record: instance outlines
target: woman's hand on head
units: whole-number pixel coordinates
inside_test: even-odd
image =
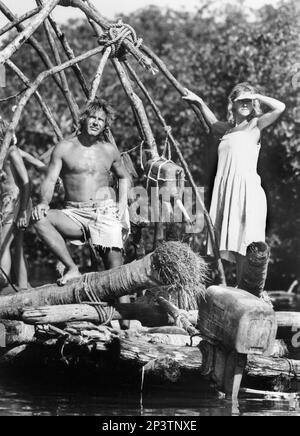
[[[258,98],[258,94],[256,94],[249,92],[244,92],[235,99],[235,102],[243,100],[256,100]]]

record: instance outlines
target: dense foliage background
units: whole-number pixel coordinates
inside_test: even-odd
[[[248,81],[258,86],[260,92],[277,98],[287,103],[287,111],[277,124],[264,132],[262,152],[259,166],[264,186],[268,194],[269,206],[268,236],[272,251],[272,262],[269,277],[268,287],[275,289],[288,287],[295,278],[299,278],[300,256],[300,136],[300,97],[295,74],[300,70],[299,31],[299,8],[296,1],[284,1],[277,9],[269,5],[255,12],[245,8],[242,1],[230,6],[225,2],[210,0],[195,13],[180,12],[149,7],[122,18],[132,25],[145,41],[167,64],[180,82],[202,96],[221,119],[226,119],[227,97],[231,89],[239,82]],[[211,186],[215,170],[218,142],[204,133],[191,111],[176,92],[160,74],[153,76],[136,65],[135,68],[154,97],[179,141],[199,186]],[[110,101],[117,110],[117,119],[113,131],[121,150],[128,150],[140,143],[130,107],[113,69],[108,66],[101,88],[101,95]],[[20,146],[38,157],[53,144],[52,132],[34,99],[27,106],[18,131]],[[72,123],[63,97],[51,79],[39,89],[52,109],[65,134],[72,132]],[[97,40],[87,22],[70,21],[64,30],[77,55],[96,46]],[[26,44],[14,57],[14,62],[33,80],[42,69],[41,62],[30,46]],[[42,245],[29,232],[26,248],[30,264],[41,264],[51,259]],[[3,97],[16,93],[24,85],[8,70],[7,87],[3,92]],[[85,101],[83,94],[72,72],[67,72],[70,86],[79,105],[83,105]],[[81,65],[84,73],[90,84],[100,59],[93,58]],[[164,142],[164,134],[149,109],[149,116],[159,143]],[[35,198],[41,177],[30,169]],[[1,103],[1,112],[10,118],[12,103]],[[50,53],[43,30],[39,29],[38,39]],[[203,241],[205,235],[200,235],[196,240],[199,249],[204,254]]]

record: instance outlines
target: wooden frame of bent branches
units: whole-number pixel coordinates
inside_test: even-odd
[[[185,89],[175,78],[161,59],[138,38],[133,28],[121,22],[111,23],[104,18],[89,0],[36,0],[37,8],[20,17],[16,17],[10,10],[4,2],[0,0],[0,10],[10,22],[0,31],[0,35],[4,35],[15,27],[19,34],[0,52],[0,64],[6,65],[18,76],[25,88],[15,96],[21,96],[0,150],[0,171],[3,166],[10,145],[28,101],[33,97],[37,100],[58,141],[63,139],[63,134],[49,106],[39,92],[40,85],[50,78],[63,95],[70,111],[74,124],[78,126],[79,116],[79,109],[70,89],[65,71],[72,68],[87,101],[93,101],[97,95],[106,64],[110,59],[132,108],[136,120],[139,133],[152,159],[159,158],[159,150],[142,100],[136,93],[129,76],[133,77],[135,83],[154,112],[159,122],[169,137],[170,142],[173,146],[184,169],[196,196],[203,209],[208,231],[213,246],[221,283],[225,284],[226,280],[214,227],[203,201],[198,192],[195,182],[178,144],[158,107],[130,64],[131,60],[137,61],[139,65],[154,74],[159,70],[182,97],[185,95]],[[56,6],[73,7],[78,8],[84,13],[98,38],[99,46],[79,56],[75,55],[63,31],[50,15]],[[17,65],[11,61],[11,57],[26,43],[30,44],[37,53],[46,68],[34,81],[29,80]],[[90,87],[80,68],[80,63],[91,57],[99,57],[99,65]],[[35,31],[43,24],[51,51],[51,56],[34,36]],[[209,129],[199,108],[191,103],[191,107],[207,133]],[[62,60],[59,49],[60,44],[66,59]],[[23,23],[27,20],[26,27]]]

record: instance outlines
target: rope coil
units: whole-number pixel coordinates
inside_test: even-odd
[[[79,304],[85,304],[94,307],[99,317],[99,321],[100,325],[106,326],[106,325],[110,324],[113,319],[115,313],[115,309],[107,304],[101,301],[96,294],[92,289],[88,281],[87,275],[84,275],[83,283],[79,285],[81,286],[76,287],[74,291],[75,301]],[[88,300],[89,301],[82,301],[80,294],[83,290]],[[107,310],[104,309],[109,309]]]
[[[143,44],[143,39],[137,37],[136,32],[132,26],[125,24],[121,21],[117,22],[119,23],[112,24],[107,32],[99,39],[99,44],[104,45],[104,49],[111,48],[111,52],[110,57],[124,57],[126,53],[123,48],[123,44],[125,40],[129,40],[137,49]]]

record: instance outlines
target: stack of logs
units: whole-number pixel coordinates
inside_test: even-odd
[[[131,304],[116,304],[112,313],[110,305],[102,305],[102,311],[111,317],[109,326],[99,325],[99,310],[91,304],[73,304],[64,300],[74,294],[74,286],[79,285],[77,281],[53,293],[46,287],[0,299],[0,345],[2,349],[0,363],[1,367],[25,367],[29,368],[44,367],[68,371],[72,368],[78,371],[92,367],[104,381],[110,373],[114,380],[122,380],[130,374],[135,375],[141,372],[164,382],[177,383],[190,376],[198,383],[207,380],[219,390],[236,397],[239,391],[243,374],[248,387],[258,386],[269,391],[280,390],[285,392],[291,390],[291,381],[300,381],[300,361],[286,359],[289,351],[281,339],[287,339],[287,330],[300,326],[300,314],[275,313],[270,305],[244,290],[218,286],[209,288],[197,311],[183,311],[159,295],[150,303],[138,300]],[[119,320],[134,320],[130,330],[123,331],[116,327]],[[55,295],[54,301],[62,305],[50,305],[49,295]],[[247,261],[253,261],[253,250]],[[105,277],[105,273],[95,273],[99,277]],[[259,277],[256,270],[255,278],[259,282]],[[105,287],[100,289],[104,297]],[[129,293],[134,293],[134,287]]]

